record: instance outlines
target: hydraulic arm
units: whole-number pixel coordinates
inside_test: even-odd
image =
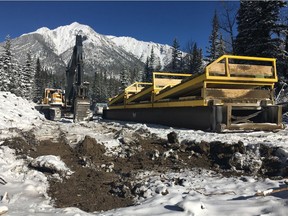
[[[90,117],[91,113],[89,108],[90,106],[90,101],[88,97],[88,83],[83,81],[83,75],[84,77],[83,68],[83,39],[82,35],[76,35],[76,43],[73,49],[73,53],[69,62],[66,69],[66,80],[65,101],[66,107],[70,107],[70,108],[74,115],[73,114],[74,121],[79,121],[86,120]]]

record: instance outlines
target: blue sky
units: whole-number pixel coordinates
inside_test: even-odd
[[[158,43],[171,45],[174,38],[177,38],[182,48],[190,41],[197,42],[198,46],[205,50],[208,45],[209,36],[211,33],[211,23],[215,9],[220,12],[222,8],[221,1],[160,1],[156,2],[150,1],[63,1],[45,1],[15,2],[0,2],[0,29],[0,41],[3,41],[8,34],[13,38],[20,36],[22,34],[34,31],[41,27],[46,27],[53,29],[62,25],[68,25],[75,21],[88,25],[101,34],[119,36],[128,36],[145,41],[152,41]]]

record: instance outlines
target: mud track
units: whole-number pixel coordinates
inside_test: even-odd
[[[124,150],[121,154],[110,156],[105,155],[106,150],[104,146],[96,142],[93,138],[86,136],[84,140],[73,148],[68,145],[64,135],[56,142],[51,140],[37,141],[33,134],[28,132],[16,138],[6,140],[3,144],[15,149],[17,154],[25,159],[28,156],[34,158],[44,155],[54,155],[59,156],[74,173],[68,178],[58,179],[53,177],[53,173],[46,172],[50,185],[48,193],[52,199],[55,207],[77,207],[85,211],[90,212],[106,210],[133,205],[135,201],[135,197],[140,195],[135,193],[135,187],[137,187],[134,182],[136,174],[143,171],[152,171],[163,173],[170,171],[180,171],[184,169],[201,168],[217,171],[227,176],[234,175],[258,175],[268,177],[277,177],[288,176],[287,164],[283,164],[275,155],[276,149],[272,149],[259,145],[258,151],[265,157],[261,163],[254,166],[240,166],[235,155],[239,154],[246,155],[250,150],[241,143],[227,144],[219,142],[209,143],[204,142],[196,143],[192,141],[179,144],[177,138],[177,134],[173,133],[168,134],[167,139],[160,139],[150,134],[144,138],[139,134],[134,134],[133,142],[127,142],[123,141],[122,146]]]

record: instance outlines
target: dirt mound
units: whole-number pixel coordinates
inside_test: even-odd
[[[64,136],[56,142],[52,142],[51,140],[37,141],[32,133],[26,133],[19,137],[7,140],[3,144],[15,149],[17,154],[24,158],[27,156],[34,158],[44,155],[53,155],[60,156],[61,160],[74,172],[71,176],[62,179],[61,181],[50,173],[46,173],[48,177],[50,185],[48,193],[52,198],[55,207],[77,207],[88,212],[106,210],[133,205],[135,197],[139,197],[142,193],[135,181],[136,174],[143,171],[151,171],[163,173],[167,171],[178,171],[196,167],[215,170],[230,175],[248,174],[255,175],[276,176],[280,175],[288,176],[288,171],[286,166],[277,155],[277,149],[272,149],[263,145],[255,146],[255,148],[244,146],[241,142],[233,144],[228,144],[220,142],[214,142],[210,143],[204,142],[198,143],[191,141],[179,143],[176,133],[170,133],[166,139],[161,139],[151,134],[143,136],[134,133],[132,137],[125,137],[125,130],[114,136],[121,141],[122,151],[117,155],[109,156],[104,146],[96,142],[96,140],[88,136],[74,148],[68,145]],[[162,190],[161,194],[166,192]]]

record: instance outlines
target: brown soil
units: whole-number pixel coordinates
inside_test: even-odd
[[[178,171],[178,170],[191,167],[202,167],[209,168],[211,164],[207,159],[203,158],[191,157],[191,152],[186,150],[177,144],[167,145],[167,140],[163,140],[151,137],[143,139],[139,135],[133,142],[134,147],[127,148],[125,153],[118,156],[109,157],[104,155],[105,151],[104,146],[97,143],[94,139],[87,137],[73,149],[65,141],[64,137],[57,142],[53,142],[48,140],[37,142],[32,134],[26,133],[19,137],[7,140],[3,144],[15,149],[18,155],[25,158],[27,156],[34,158],[43,155],[54,155],[59,156],[66,165],[74,172],[69,178],[64,178],[61,182],[58,178],[53,178],[52,173],[46,173],[48,177],[50,186],[48,193],[52,198],[55,207],[77,207],[88,212],[106,210],[133,205],[133,182],[135,174],[140,171],[149,170],[164,172],[170,170]],[[158,151],[160,155],[172,148],[178,154],[172,154],[165,157],[152,156]]]
[[[161,172],[172,171],[177,171],[196,167],[217,170],[222,173],[224,169],[229,169],[229,160],[235,152],[245,153],[245,148],[240,142],[233,145],[228,145],[224,143],[188,142],[184,144],[179,144],[174,134],[169,134],[168,139],[160,139],[150,134],[149,136],[144,138],[138,133],[133,134],[133,141],[127,143],[123,141],[123,152],[117,156],[106,156],[104,146],[97,143],[93,138],[86,136],[83,142],[72,148],[66,143],[64,135],[59,141],[53,142],[49,140],[37,142],[32,133],[26,133],[19,137],[7,140],[3,144],[15,149],[17,154],[24,158],[27,156],[34,158],[43,155],[54,155],[59,156],[74,173],[69,178],[65,178],[61,181],[53,177],[52,173],[46,173],[50,184],[48,192],[54,203],[54,207],[77,207],[88,212],[106,210],[133,205],[133,199],[136,195],[133,191],[135,174],[142,171],[156,171]],[[226,175],[237,175],[238,173],[230,170]],[[263,153],[267,154],[268,150]]]

